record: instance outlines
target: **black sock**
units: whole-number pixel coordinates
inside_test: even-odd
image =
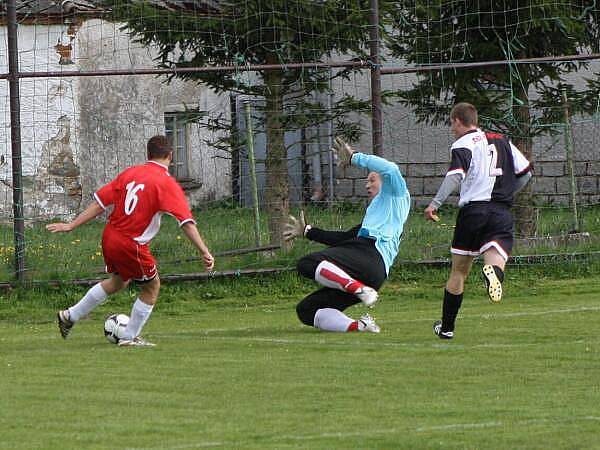
[[[444,298],[442,312],[442,331],[446,332],[449,331],[454,331],[455,325],[455,321],[462,302],[463,297],[463,293],[456,295],[452,294],[445,289]]]
[[[497,277],[501,283],[504,281],[504,273],[502,269],[499,266],[493,265],[493,268]]]

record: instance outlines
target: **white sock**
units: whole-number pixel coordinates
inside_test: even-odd
[[[348,328],[354,321],[339,310],[332,308],[323,308],[317,310],[314,319],[314,326],[319,329],[326,331],[341,332],[346,332]]]
[[[323,260],[317,267],[315,271],[315,281],[324,286],[341,290],[345,292],[353,293],[360,287],[364,286],[364,284],[354,279],[342,269],[333,263]]]
[[[150,316],[153,309],[153,305],[150,305],[143,302],[138,298],[137,298],[132,307],[129,321],[124,333],[124,339],[133,339],[138,336],[139,336],[144,325]]]
[[[100,283],[98,283],[88,290],[78,303],[68,309],[69,315],[69,321],[76,322],[90,313],[90,312],[107,298],[107,294],[102,287]]]

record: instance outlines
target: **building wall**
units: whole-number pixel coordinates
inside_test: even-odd
[[[84,77],[79,80],[79,94],[78,99],[80,127],[86,134],[82,137],[82,147],[86,148],[89,156],[84,163],[84,185],[92,191],[95,184],[106,182],[125,166],[143,162],[146,157],[146,140],[156,134],[164,134],[164,115],[168,112],[184,112],[188,110],[199,110],[214,114],[224,113],[227,119],[230,110],[228,96],[215,94],[212,90],[199,84],[174,79],[167,84],[167,78],[150,75],[131,75],[104,77]],[[135,43],[115,25],[97,20],[91,20],[78,32],[79,46],[79,59],[82,70],[88,71],[118,68],[153,67],[153,52]],[[197,124],[189,124],[187,132],[191,151],[190,164],[191,178],[202,186],[187,192],[192,205],[229,196],[231,192],[229,155],[218,151],[205,141],[218,137]],[[103,168],[100,174],[93,168]]]
[[[229,99],[199,84],[174,80],[167,85],[165,77],[139,76],[81,77],[23,79],[20,84],[21,104],[21,125],[25,214],[27,220],[46,220],[52,217],[74,217],[88,202],[91,194],[127,166],[144,162],[146,158],[146,142],[152,135],[165,133],[164,116],[166,112],[201,110],[213,114],[229,115]],[[122,69],[153,66],[151,50],[133,44],[118,25],[90,19],[78,29],[72,41],[71,58],[74,64],[59,64],[61,57],[55,46],[60,41],[68,44],[67,28],[62,25],[35,26],[23,25],[19,27],[18,41],[21,71],[38,71]],[[186,192],[192,205],[229,196],[231,192],[229,155],[218,151],[205,141],[218,137],[197,124],[191,124],[186,128],[190,150],[190,173],[196,187]],[[0,117],[4,118],[0,132],[0,156],[4,157],[0,169],[0,217],[9,218],[12,213],[12,189],[9,96],[7,81],[0,80]],[[0,72],[9,72],[5,50],[0,49]],[[6,27],[0,29],[0,42],[6,42]]]
[[[436,192],[447,170],[450,159],[449,149],[454,139],[448,126],[432,126],[416,123],[416,117],[410,110],[393,102],[383,107],[383,118],[384,156],[399,164],[409,187],[414,203],[418,205],[427,205]],[[594,117],[572,117],[572,139],[576,182],[579,202],[588,204],[600,202],[600,113]],[[567,166],[567,155],[564,134],[534,138],[533,148],[535,159],[535,176],[532,184],[538,201],[544,203],[568,204],[569,182]],[[364,187],[366,172],[351,168],[336,172],[335,197],[339,199],[367,198]],[[348,80],[335,81],[334,87],[337,97],[347,93],[363,98],[370,97],[370,82],[367,74]],[[383,75],[381,88],[393,90],[408,88],[415,75]],[[357,149],[372,153],[370,117],[356,117],[364,133],[357,145]],[[600,61],[591,63],[589,70],[571,76],[571,80],[577,88],[583,88],[584,78],[600,71]]]
[[[80,209],[81,193],[79,162],[79,149],[76,144],[77,129],[73,127],[78,87],[76,80],[64,78],[30,79],[20,80],[21,132],[21,142],[24,207],[26,218],[32,220],[52,216],[68,215]],[[33,27],[24,25],[18,28],[19,66],[21,71],[45,71],[60,70],[59,56],[53,47],[61,38],[62,29],[58,26]],[[5,218],[12,216],[12,173],[9,86],[5,79],[0,84],[0,115],[3,119],[0,137],[0,155],[5,162],[0,168],[0,217]],[[0,51],[0,72],[9,72],[5,44]],[[6,28],[0,27],[0,38],[2,43],[7,43]]]

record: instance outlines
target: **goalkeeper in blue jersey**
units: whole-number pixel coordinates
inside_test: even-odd
[[[410,209],[410,196],[405,182],[397,165],[381,157],[356,152],[340,138],[335,138],[333,150],[341,167],[352,165],[369,170],[366,187],[370,202],[362,222],[347,231],[326,231],[307,224],[302,212],[298,220],[291,216],[284,230],[284,239],[291,240],[300,236],[330,246],[324,250],[309,254],[298,261],[297,268],[301,275],[313,279],[323,287],[309,295],[299,302],[296,309],[300,321],[307,325],[323,330],[337,332],[364,331],[378,333],[380,328],[369,314],[365,314],[357,321],[342,313],[346,308],[361,302],[371,308],[378,299],[378,291],[387,277],[391,266],[398,252],[404,224]]]

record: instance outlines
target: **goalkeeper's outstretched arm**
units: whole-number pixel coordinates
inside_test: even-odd
[[[360,224],[347,231],[329,231],[318,228],[306,223],[303,209],[300,213],[298,218],[290,215],[289,221],[284,227],[283,236],[286,241],[292,241],[301,236],[313,241],[327,245],[335,245],[343,241],[356,237],[361,226]]]
[[[327,245],[335,245],[339,243],[356,237],[361,227],[361,223],[346,231],[331,231],[313,227],[309,228],[305,234],[305,237],[310,240]]]

